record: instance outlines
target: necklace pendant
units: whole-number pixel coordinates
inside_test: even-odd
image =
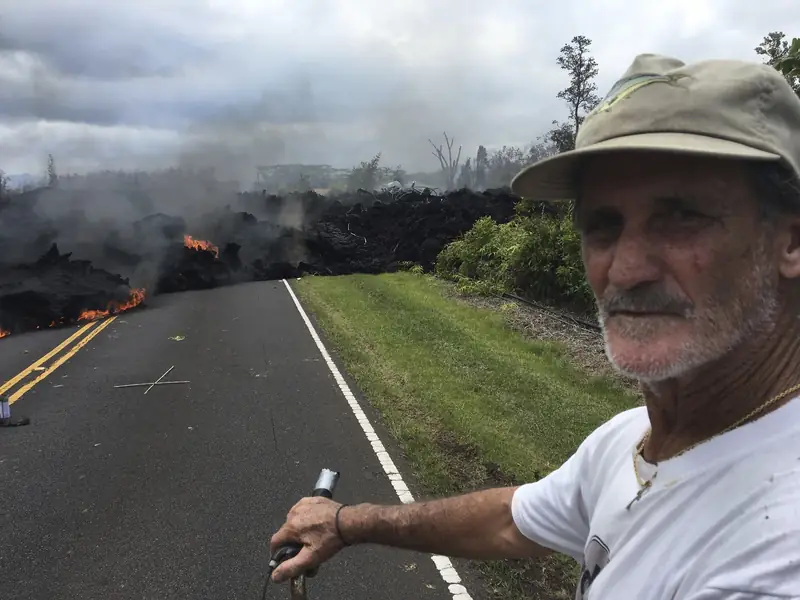
[[[630,510],[632,505],[636,502],[639,501],[650,487],[651,485],[651,481],[647,481],[637,493],[636,495],[630,502],[626,507],[626,510]]]

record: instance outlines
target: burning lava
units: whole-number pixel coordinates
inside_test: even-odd
[[[12,202],[0,206],[0,338],[19,333],[89,321],[130,310],[150,296],[181,291],[207,289],[243,282],[295,277],[304,274],[333,275],[390,272],[412,262],[430,270],[443,247],[471,228],[478,219],[487,216],[501,224],[513,218],[518,198],[502,190],[476,192],[464,188],[438,196],[426,190],[396,197],[389,193],[346,193],[332,198],[311,193],[286,197],[253,193],[237,195],[237,206],[193,216],[199,234],[222,245],[187,235],[187,223],[180,217],[156,213],[110,230],[84,220],[85,211],[75,209],[68,224],[45,219],[32,208],[42,200],[36,190],[15,196]],[[302,226],[280,224],[288,205],[301,213]],[[65,236],[63,245],[79,254],[79,259],[58,250],[59,235]],[[47,194],[65,194],[64,203],[79,202],[65,191],[47,190]],[[82,234],[73,240],[65,232],[78,229]],[[142,198],[128,198],[132,206]],[[253,212],[243,212],[235,208],[249,208]]]
[[[24,332],[70,325],[83,321],[88,321],[129,310],[143,303],[146,293],[144,288],[130,287],[129,280],[99,268],[93,267],[89,261],[72,259],[70,253],[62,254],[55,243],[35,262],[0,268],[0,329],[3,333],[2,337]]]
[[[132,289],[128,300],[124,302],[119,302],[113,301],[109,302],[105,310],[84,310],[76,319],[77,322],[88,321],[92,321],[127,311],[140,305],[145,300],[146,291],[143,287],[136,289]],[[67,324],[65,320],[60,320],[52,321],[46,328],[55,328]],[[0,339],[11,335],[11,332],[0,328]],[[36,326],[37,331],[43,328],[40,326]]]
[[[105,310],[87,310],[82,312],[77,319],[79,321],[89,321],[94,320],[108,316],[112,314],[117,314],[131,309],[141,304],[145,300],[146,290],[143,288],[131,289],[130,298],[125,303],[110,302]]]
[[[197,250],[212,252],[219,259],[219,250],[217,246],[208,241],[194,239],[191,235],[185,234],[184,237],[184,243],[185,247]]]

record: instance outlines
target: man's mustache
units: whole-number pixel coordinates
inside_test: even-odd
[[[664,313],[687,317],[691,316],[693,309],[693,304],[686,299],[677,297],[661,289],[646,287],[627,290],[618,290],[608,294],[597,303],[602,315],[606,317],[618,312]]]

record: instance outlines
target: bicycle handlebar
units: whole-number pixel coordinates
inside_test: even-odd
[[[341,473],[324,467],[320,473],[310,496],[322,496],[331,500]],[[279,564],[297,555],[303,547],[297,544],[287,544],[278,548],[270,559],[267,577],[262,595],[262,600],[266,597],[267,587],[273,571]],[[296,600],[306,600],[306,578],[313,577],[318,573],[318,567],[290,580],[290,598]]]

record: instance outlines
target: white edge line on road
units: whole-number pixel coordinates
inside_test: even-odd
[[[377,435],[348,385],[335,364],[287,280],[285,278],[283,282],[315,343],[368,440],[371,444],[374,451],[390,482],[394,488],[400,500],[404,503],[413,503],[414,499],[397,468]],[[433,554],[432,559],[444,582],[449,585],[449,591],[452,595],[454,600],[472,600],[471,596],[462,584],[460,576],[448,557]]]

